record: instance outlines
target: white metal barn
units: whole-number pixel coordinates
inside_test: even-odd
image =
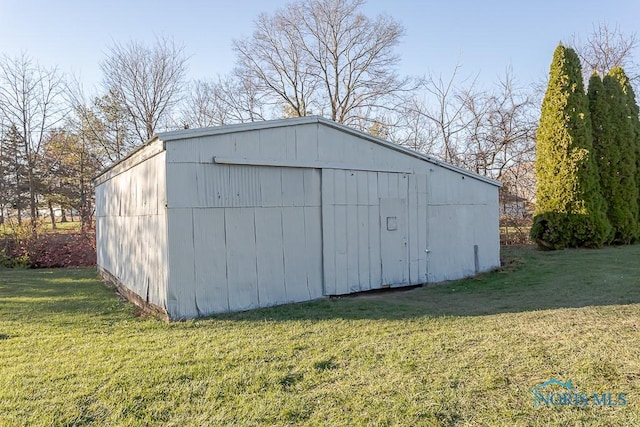
[[[325,296],[457,279],[499,266],[498,183],[322,118],[300,118],[161,133],[123,161],[117,163],[96,178],[97,263],[101,274],[138,302],[145,303],[176,319],[311,300]]]

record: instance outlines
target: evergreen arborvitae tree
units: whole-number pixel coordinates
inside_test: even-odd
[[[607,239],[606,243],[610,243],[615,238],[615,232],[618,222],[617,218],[622,216],[619,212],[620,207],[613,196],[618,193],[619,182],[617,168],[620,161],[620,154],[618,146],[615,142],[615,129],[611,120],[610,103],[602,80],[598,74],[594,72],[589,81],[588,91],[589,107],[592,125],[594,159],[598,170],[601,190],[605,203],[605,211],[608,219],[612,226],[611,232]]]
[[[629,108],[630,118],[634,131],[634,140],[633,144],[636,150],[636,183],[638,190],[638,219],[640,222],[640,109],[636,100],[636,96],[629,80],[622,69],[614,71],[615,69],[611,71],[618,79],[622,85],[622,89],[627,98],[627,107]],[[639,224],[638,237],[640,239],[640,226]]]
[[[598,247],[606,242],[611,228],[605,212],[605,204],[601,194],[598,174],[593,153],[592,140],[592,130],[587,96],[584,91],[580,62],[574,50],[560,45],[555,51],[550,70],[549,82],[543,103],[537,138],[536,178],[538,182],[534,223],[531,230],[531,237],[542,247],[552,249],[581,246]]]
[[[636,171],[635,176],[638,193],[637,205],[638,207],[638,231],[637,240],[640,239],[640,109],[636,101],[634,92],[630,85],[628,85],[626,93],[631,111],[631,119],[634,129],[634,141],[636,157]]]
[[[611,189],[602,189],[609,200],[608,216],[614,231],[613,244],[627,244],[635,240],[638,235],[638,189],[636,183],[636,138],[634,125],[631,119],[631,113],[624,87],[627,80],[623,70],[619,67],[614,67],[603,80],[603,84],[607,100],[609,104],[609,126],[612,130],[610,134],[610,143],[617,147],[618,155],[618,163],[607,173],[611,174],[610,179],[616,183]],[[610,195],[605,193],[611,191]]]
[[[637,103],[633,89],[628,80],[627,79],[627,84],[624,86],[631,112],[631,120],[633,124],[635,137],[634,139],[634,143],[636,150],[636,173],[635,175],[638,192],[637,206],[638,204],[638,218],[639,222],[638,227],[638,234],[637,238],[640,239],[640,109]]]

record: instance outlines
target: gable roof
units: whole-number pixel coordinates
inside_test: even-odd
[[[163,142],[188,139],[209,136],[265,129],[310,124],[320,124],[360,138],[384,147],[424,161],[469,177],[501,188],[503,184],[496,180],[472,172],[454,165],[420,153],[347,126],[319,116],[306,116],[301,117],[226,125],[205,128],[187,129],[163,132],[159,133],[126,157],[100,173],[95,179],[106,173],[117,165],[125,161],[158,139]]]
[[[499,187],[503,186],[500,182],[434,158],[430,156],[424,155],[409,149],[347,126],[319,116],[307,116],[301,117],[245,123],[219,126],[215,127],[171,131],[159,133],[157,137],[163,141],[179,140],[207,136],[280,127],[284,127],[315,123],[330,127],[335,129],[361,138],[373,143],[402,153],[409,156],[417,158],[430,163],[461,174],[493,185]]]

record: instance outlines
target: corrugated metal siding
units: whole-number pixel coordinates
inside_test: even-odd
[[[250,147],[255,147],[257,151],[248,153],[250,155],[258,153],[263,157],[271,158],[274,153],[278,153],[278,157],[282,159],[289,160],[297,159],[297,134],[298,128],[294,127],[283,127],[265,130],[261,130],[251,133],[246,133],[242,140],[236,140],[236,143],[240,143]]]
[[[196,302],[195,261],[195,249],[193,219],[193,210],[183,208],[175,209],[168,210],[168,245],[168,261],[167,311],[171,317],[184,317],[176,314],[189,312],[192,318],[204,313],[198,313]]]
[[[193,209],[193,228],[199,232],[194,234],[194,258],[195,292],[197,307],[200,313],[216,313],[229,311],[229,298],[226,255],[226,248],[225,211],[221,209]]]
[[[256,243],[256,264],[259,298],[262,305],[269,306],[287,302],[287,296],[285,278],[284,255],[283,250],[271,250],[275,248],[283,248],[283,219],[281,209],[276,207],[255,210]]]
[[[320,175],[318,170],[295,168],[246,166],[234,166],[213,164],[169,163],[168,172],[171,178],[167,185],[168,208],[190,208],[259,207],[292,206],[320,206],[320,197],[314,190],[320,187]]]
[[[98,265],[116,277],[123,285],[157,306],[166,307],[166,259],[167,235],[164,205],[165,195],[165,153],[160,153],[149,159],[98,184],[96,188],[96,244]]]
[[[167,185],[167,198],[169,208],[206,207],[253,207],[262,205],[261,188],[261,169],[250,166],[237,166],[219,165],[211,163],[206,164],[196,163],[169,163],[167,167],[168,173],[171,177]]]
[[[175,168],[179,167],[186,172],[186,176],[181,179],[185,180],[194,179],[196,183],[195,188],[196,194],[184,195],[189,196],[182,204],[173,198],[169,199],[174,203],[174,206],[189,207],[189,206],[202,207],[227,206],[231,203],[229,195],[230,183],[229,170],[228,166],[213,167],[213,165],[207,164],[171,164],[169,168]],[[181,190],[176,187],[176,191]]]
[[[170,183],[168,193],[169,239],[172,243],[169,255],[170,270],[169,289],[170,301],[169,312],[172,317],[191,317],[208,314],[270,306],[283,303],[304,301],[322,296],[322,254],[320,192],[320,171],[312,169],[170,163],[168,169],[182,184]],[[178,191],[188,181],[197,182],[198,191]],[[189,200],[196,200],[195,206],[189,207]]]
[[[256,167],[246,166],[229,167],[229,183],[228,194],[230,198],[230,202],[228,206],[237,207],[261,206],[261,196],[259,176],[259,171]]]
[[[225,212],[226,256],[227,272],[229,295],[229,305],[231,310],[243,310],[260,307],[256,267],[256,255],[255,222],[253,209],[227,208]]]
[[[409,178],[415,181],[417,201],[412,199],[412,190],[410,189],[409,198],[410,219],[412,215],[417,223],[417,236],[412,231],[409,236],[409,239],[417,242],[417,247],[412,244],[411,249],[411,267],[415,266],[417,260],[417,272],[412,269],[411,278],[411,283],[427,283],[430,281],[429,276],[430,269],[428,259],[429,237],[428,216],[428,204],[427,206],[428,191],[427,176],[419,174]]]
[[[468,178],[463,179],[461,175],[444,169],[432,168],[429,177],[428,207],[429,247],[429,280],[434,282],[457,279],[475,274],[474,244],[479,246],[479,271],[485,271],[499,266],[499,238],[496,188]]]

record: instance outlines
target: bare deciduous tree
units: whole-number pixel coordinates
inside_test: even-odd
[[[533,201],[534,187],[523,187],[530,184],[526,175],[533,170],[523,165],[530,165],[534,158],[534,140],[537,123],[537,108],[530,94],[515,85],[513,73],[509,69],[493,90],[479,90],[475,88],[475,80],[458,80],[460,66],[456,66],[451,76],[447,78],[430,76],[423,81],[423,93],[417,93],[399,112],[401,117],[392,137],[394,141],[425,154],[435,156],[480,174],[502,181],[506,191],[518,191],[513,195]]]
[[[584,43],[575,33],[572,37],[572,44],[576,51],[582,62],[582,67],[585,74],[585,81],[587,81],[592,73],[596,72],[602,77],[606,75],[611,69],[617,66],[623,67],[632,80],[637,80],[640,76],[640,72],[638,64],[634,61],[634,55],[638,45],[638,41],[636,33],[624,34],[617,25],[612,27],[605,23],[599,23],[593,25],[593,30]]]
[[[528,94],[514,86],[514,77],[509,69],[504,78],[499,81],[497,87],[493,92],[476,94],[465,97],[465,114],[469,116],[469,126],[466,132],[469,148],[467,154],[463,159],[463,165],[482,175],[488,176],[502,181],[505,170],[515,165],[533,161],[535,131],[537,123],[537,117],[533,114],[535,107]]]
[[[526,241],[531,219],[529,214],[535,201],[534,159],[535,155],[535,132],[537,125],[537,105],[531,93],[516,86],[510,69],[492,90],[477,90],[474,81],[466,85],[455,80],[460,67],[456,68],[449,79],[430,77],[424,81],[424,101],[416,96],[403,112],[405,127],[400,129],[400,134],[405,137],[402,144],[414,148],[421,148],[426,154],[433,155],[482,175],[501,181],[500,200],[501,223],[507,231],[504,241],[519,242]],[[427,98],[431,100],[430,104],[426,103]]]
[[[185,97],[181,114],[181,120],[185,128],[194,127],[210,127],[224,124],[224,111],[220,108],[219,99],[216,92],[215,83],[201,80],[197,80],[190,83],[188,91]]]
[[[291,25],[292,18],[290,10],[278,11],[275,16],[271,17],[264,13],[259,16],[255,23],[256,28],[252,38],[234,42],[234,47],[237,55],[238,67],[247,75],[254,77],[258,83],[259,90],[270,95],[273,102],[280,105],[287,105],[299,116],[304,116],[308,114],[308,109],[318,84],[317,78],[308,70],[309,59],[307,53],[302,47],[303,41],[300,34]]]
[[[226,110],[229,120],[239,123],[260,121],[266,119],[265,107],[266,105],[265,94],[259,90],[259,84],[256,77],[246,73],[237,68],[230,77],[223,79],[219,79],[217,86],[217,93],[221,99],[221,103]]]
[[[245,79],[235,73],[225,77],[219,77],[217,81],[206,81],[198,80],[191,83],[181,113],[181,120],[184,127],[205,127],[265,120],[265,114],[263,110],[264,103],[261,94],[254,81],[249,78]]]
[[[416,97],[411,97],[398,111],[396,123],[390,136],[390,139],[397,144],[402,145],[415,151],[420,153],[433,155],[439,152],[439,144],[438,131],[431,121],[422,114],[424,107],[423,102]]]
[[[41,152],[47,133],[60,123],[66,109],[62,96],[64,89],[63,81],[56,69],[46,69],[33,62],[29,56],[23,54],[15,58],[3,57],[0,61],[0,113],[4,118],[3,123],[15,130],[22,146],[29,193],[29,202],[32,228],[35,229],[37,214],[38,174],[36,169],[38,157]]]
[[[108,56],[101,64],[103,75],[103,85],[107,93],[111,93],[119,100],[126,111],[134,130],[141,142],[145,142],[155,134],[159,126],[170,114],[173,108],[181,99],[186,69],[186,60],[184,48],[165,38],[158,38],[153,46],[146,46],[139,42],[131,41],[126,44],[115,43],[109,50]]]
[[[416,91],[401,109],[403,115],[407,118],[410,131],[415,137],[420,134],[423,141],[411,143],[415,146],[421,145],[427,154],[437,155],[447,162],[457,164],[461,163],[460,156],[466,148],[467,142],[462,135],[470,127],[473,118],[465,114],[465,100],[474,96],[475,79],[471,81],[465,89],[463,85],[467,83],[468,79],[459,80],[460,65],[456,65],[450,77],[445,79],[442,75],[430,75],[422,80],[420,87],[421,91]]]
[[[403,27],[389,16],[381,15],[372,20],[361,12],[364,0],[313,0],[308,2],[292,3],[271,16],[265,14],[259,15],[253,37],[234,42],[239,67],[245,75],[254,77],[258,83],[258,89],[269,95],[274,104],[287,107],[290,115],[304,116],[311,113],[322,114],[337,122],[358,125],[374,116],[373,111],[391,109],[400,102],[393,97],[409,89],[409,79],[398,77],[394,68],[400,59],[394,50],[404,32]]]

